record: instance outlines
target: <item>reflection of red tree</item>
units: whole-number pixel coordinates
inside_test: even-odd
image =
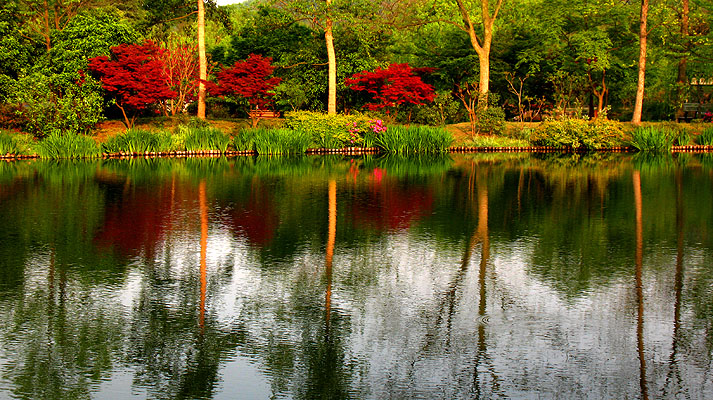
[[[386,179],[386,172],[375,168],[371,181],[369,191],[360,193],[351,208],[351,216],[358,225],[374,227],[381,230],[395,230],[406,229],[423,215],[429,213],[433,204],[433,195],[424,188],[409,186],[399,186],[398,182],[392,179]]]
[[[233,210],[228,214],[226,223],[234,230],[236,234],[246,237],[251,244],[262,246],[269,244],[272,240],[279,221],[277,214],[271,205],[270,198],[268,192],[254,187],[250,199],[244,204],[237,203],[233,205]]]
[[[126,190],[111,186],[109,190],[121,191],[113,202],[111,198],[107,201],[105,209],[104,225],[95,238],[98,245],[108,247],[114,246],[122,255],[135,256],[142,254],[147,258],[151,258],[155,255],[157,246],[166,234],[171,214],[171,192],[170,187],[148,188],[131,187]]]

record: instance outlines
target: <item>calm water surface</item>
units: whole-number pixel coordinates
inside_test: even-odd
[[[225,399],[456,398],[713,398],[713,158],[705,156],[651,159],[622,156],[469,155],[429,159],[359,158],[268,158],[0,163],[0,398],[62,399],[197,398]]]

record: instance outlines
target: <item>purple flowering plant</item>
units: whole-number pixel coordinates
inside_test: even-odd
[[[348,143],[352,145],[362,145],[365,147],[371,147],[373,144],[374,137],[387,130],[387,128],[381,119],[374,119],[364,123],[362,120],[361,125],[358,121],[348,123],[346,127],[349,134]]]

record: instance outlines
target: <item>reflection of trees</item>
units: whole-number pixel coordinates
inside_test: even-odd
[[[325,261],[325,270],[324,321],[323,328],[318,331],[318,335],[306,343],[305,356],[308,369],[306,387],[298,393],[300,398],[311,399],[321,398],[328,399],[336,399],[349,397],[346,389],[348,377],[344,370],[344,364],[345,360],[342,339],[339,331],[332,332],[332,293],[333,275],[332,271],[337,222],[337,187],[335,179],[328,182],[328,230]]]
[[[192,214],[200,223],[198,269],[192,263],[193,259],[185,260],[195,267],[182,270],[176,260],[168,259],[165,270],[149,259],[143,274],[143,281],[134,312],[129,321],[128,362],[137,369],[134,379],[135,385],[148,389],[150,393],[158,397],[183,398],[205,398],[211,396],[219,380],[219,371],[226,354],[237,346],[240,341],[240,334],[220,325],[218,321],[207,308],[210,295],[221,292],[217,283],[210,284],[208,271],[209,205],[206,180],[201,180],[198,185],[196,206],[197,212]],[[177,244],[167,241],[164,245],[168,254],[172,252],[171,248]],[[178,215],[186,215],[188,210],[174,210]]]
[[[641,397],[646,400],[648,399],[648,392],[646,376],[646,359],[644,349],[644,333],[643,329],[644,321],[644,310],[643,287],[642,275],[643,267],[643,228],[642,205],[641,182],[640,172],[636,169],[633,173],[633,182],[636,226],[635,233],[636,238],[635,245],[635,263],[636,267],[635,272],[636,301],[637,305],[637,352],[639,361],[640,383]]]
[[[682,297],[683,287],[683,276],[684,270],[683,266],[684,254],[684,219],[683,196],[683,174],[680,165],[676,170],[675,180],[676,182],[676,234],[677,238],[676,255],[676,262],[674,284],[674,305],[673,326],[671,351],[668,363],[669,369],[663,389],[663,396],[668,398],[673,391],[678,390],[682,387],[682,379],[680,375],[680,368],[678,364],[678,354],[680,337]]]
[[[400,230],[409,228],[412,222],[419,219],[431,210],[433,202],[432,194],[425,188],[415,185],[403,185],[395,179],[386,179],[387,172],[379,169],[374,169],[369,179],[368,190],[359,191],[358,196],[351,206],[350,215],[358,226],[373,227],[380,231],[389,230]]]
[[[143,255],[149,259],[154,257],[158,246],[167,233],[168,221],[171,216],[171,206],[174,202],[173,191],[165,182],[160,182],[154,185],[133,185],[129,176],[118,176],[105,173],[99,173],[96,180],[106,193],[106,204],[103,225],[96,237],[97,244],[102,247],[113,248],[119,253],[125,256],[134,256]]]
[[[670,172],[640,169],[645,186],[633,194],[629,163],[612,163],[610,172],[595,166],[554,164],[541,160],[487,161],[461,163],[447,173],[395,176],[387,170],[376,197],[373,169],[361,163],[329,163],[330,170],[311,174],[309,163],[298,163],[299,174],[275,170],[279,165],[236,167],[237,161],[225,161],[217,175],[211,175],[209,165],[184,163],[176,174],[162,167],[160,176],[111,168],[75,170],[71,179],[38,175],[38,187],[22,178],[3,199],[0,217],[20,233],[0,232],[0,240],[18,240],[18,250],[5,250],[22,258],[16,275],[3,275],[17,284],[4,286],[0,307],[0,343],[14,346],[2,378],[18,387],[15,394],[27,397],[85,397],[113,372],[133,374],[134,388],[156,398],[197,398],[215,396],[228,363],[243,357],[270,383],[274,397],[415,397],[420,396],[483,397],[529,393],[542,388],[526,380],[543,377],[538,368],[549,360],[515,357],[548,351],[548,355],[572,352],[579,368],[600,367],[596,355],[579,352],[571,342],[592,337],[603,342],[623,334],[573,315],[592,304],[611,304],[594,296],[631,294],[638,311],[594,310],[594,318],[609,313],[634,325],[623,355],[610,366],[627,370],[610,387],[636,392],[637,360],[630,356],[635,345],[640,357],[641,390],[653,394],[669,371],[670,393],[702,394],[711,386],[693,384],[710,369],[711,298],[711,206],[692,201],[713,190],[708,169],[686,169],[673,180]],[[357,202],[377,199],[390,210],[385,193],[398,199],[392,210],[411,216],[405,229],[387,232],[389,221],[378,228],[349,223]],[[104,225],[128,233],[133,226],[144,240],[128,244],[131,265],[95,248]],[[657,325],[662,319],[654,306],[673,300],[673,341],[667,370],[662,366]],[[672,296],[664,291],[643,291],[667,265],[648,261],[666,257],[675,247],[676,265]],[[562,317],[535,350],[523,338],[534,320],[551,311],[545,318]],[[250,240],[247,214],[271,215],[270,240]],[[573,393],[611,378],[601,376],[584,383],[573,382],[578,374],[565,369],[558,378],[564,393]],[[131,207],[157,210],[164,232],[136,223]],[[535,285],[548,297],[537,308],[525,303],[532,292]],[[512,254],[529,256],[523,267],[504,265]],[[530,260],[537,264],[510,283],[506,274],[528,268]],[[637,218],[637,235],[631,235],[632,212],[657,218]],[[590,322],[584,334],[566,323]],[[216,256],[213,242],[229,248],[226,255]],[[417,205],[403,205],[413,193]],[[636,254],[634,277],[629,261]],[[646,326],[642,317],[646,292]]]

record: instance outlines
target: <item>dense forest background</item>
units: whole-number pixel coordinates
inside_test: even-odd
[[[273,90],[275,110],[327,110],[328,60],[325,31],[332,32],[336,63],[336,105],[338,113],[358,111],[369,101],[367,94],[348,89],[344,81],[355,73],[406,63],[421,72],[421,77],[436,89],[435,101],[424,106],[412,106],[400,112],[401,118],[428,124],[468,121],[468,104],[482,87],[480,58],[469,31],[471,25],[478,44],[492,34],[489,56],[489,103],[502,107],[508,119],[538,120],[544,116],[572,112],[592,116],[602,109],[612,119],[631,120],[636,93],[641,2],[625,0],[326,0],[254,0],[224,7],[205,1],[209,81],[222,69],[255,54],[271,58],[280,84]],[[195,71],[197,63],[197,1],[174,0],[10,0],[2,3],[0,18],[0,125],[41,132],[48,126],[81,132],[103,118],[119,118],[120,112],[88,69],[89,58],[110,54],[110,49],[121,44],[151,41],[166,49],[171,65],[189,74],[171,84],[185,86],[181,97],[141,111],[146,115],[195,112]],[[648,47],[643,120],[675,120],[684,103],[709,103],[713,81],[711,34],[711,2],[703,0],[651,0],[648,18]],[[208,98],[208,118],[245,117],[247,100],[230,96]]]

